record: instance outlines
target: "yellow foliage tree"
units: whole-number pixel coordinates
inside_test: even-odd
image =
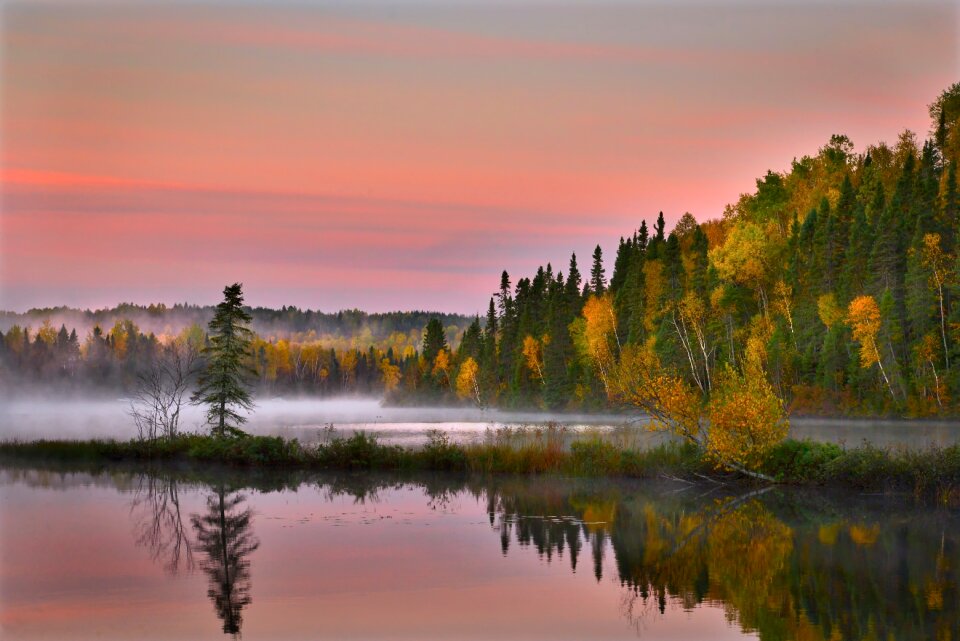
[[[847,321],[851,327],[854,340],[860,344],[860,357],[861,367],[867,369],[876,363],[892,396],[897,399],[884,367],[877,343],[877,337],[881,328],[882,321],[879,307],[873,297],[868,295],[856,297],[848,306]]]
[[[942,250],[940,233],[928,233],[924,235],[921,251],[921,263],[929,272],[929,283],[937,292],[938,296],[941,331],[946,369],[950,370],[949,351],[946,328],[946,318],[944,302],[944,286],[950,277],[949,256]]]
[[[820,296],[817,301],[818,307],[818,314],[821,320],[828,329],[832,328],[836,324],[844,320],[845,313],[842,307],[838,305],[835,294],[832,292]]]
[[[470,397],[479,407],[483,406],[481,399],[478,381],[478,375],[479,367],[476,361],[472,357],[468,357],[461,365],[456,382],[456,392],[459,398],[465,399]]]
[[[769,235],[757,224],[750,222],[740,222],[735,225],[723,244],[709,252],[709,259],[721,279],[747,286],[755,290],[759,299],[763,312],[767,313],[767,299],[765,286],[770,272],[770,246]]]
[[[694,444],[718,466],[768,481],[774,480],[754,469],[769,449],[785,437],[789,426],[781,401],[767,381],[765,373],[759,364],[747,362],[743,375],[728,367],[708,401],[706,395],[683,378],[664,370],[653,350],[651,344],[641,346],[629,346],[624,349],[614,377],[613,395],[624,403],[637,407],[650,415],[650,429],[669,431]]]
[[[53,346],[57,339],[57,330],[52,325],[49,319],[45,319],[37,333],[35,340],[41,341],[49,346]]]
[[[933,389],[938,407],[943,407],[943,396],[945,392],[941,383],[937,370],[935,362],[938,358],[939,347],[937,338],[931,333],[927,333],[914,348],[915,357],[920,369],[924,371],[928,365],[933,375]],[[926,383],[924,383],[924,396],[926,396]]]
[[[792,288],[781,279],[774,285],[774,301],[773,306],[775,311],[783,316],[786,321],[796,347],[796,340],[794,331],[793,316],[793,302],[792,297],[793,293]]]
[[[740,373],[728,365],[720,376],[707,406],[708,422],[706,452],[721,466],[729,467],[731,462],[748,469],[755,468],[772,448],[786,437],[788,428],[782,401],[775,393],[763,372],[756,364],[748,367],[746,373]]]
[[[693,291],[688,291],[673,309],[671,317],[675,331],[686,354],[694,381],[702,391],[709,392],[711,385],[710,357],[713,349],[709,344],[706,325],[707,319],[706,306],[703,300]]]
[[[542,345],[537,339],[528,334],[524,339],[522,347],[522,353],[526,365],[529,370],[536,375],[537,379],[543,384],[545,384],[542,368],[543,363],[542,354]]]
[[[388,394],[394,391],[398,386],[401,379],[400,367],[390,363],[389,358],[382,358],[380,364],[380,368],[384,385],[385,392]]]
[[[445,349],[441,349],[437,354],[434,360],[432,371],[433,376],[437,378],[441,381],[450,384],[450,378],[449,374],[450,364],[450,352]]]
[[[608,394],[610,390],[610,378],[615,366],[615,358],[614,347],[618,353],[620,349],[616,318],[611,295],[608,293],[601,296],[590,296],[583,308],[582,315],[585,322],[584,337],[586,348],[593,360],[594,364]]]

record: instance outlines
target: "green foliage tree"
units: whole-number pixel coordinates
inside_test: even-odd
[[[253,409],[253,403],[249,389],[249,382],[254,373],[251,366],[253,334],[248,325],[252,317],[243,309],[242,284],[236,283],[224,288],[224,299],[217,307],[213,318],[208,325],[210,343],[202,350],[206,360],[206,366],[199,376],[198,387],[192,397],[192,403],[208,405],[207,421],[212,427],[212,433],[220,438],[229,435],[238,436],[246,434],[238,427],[247,420],[239,411]]]

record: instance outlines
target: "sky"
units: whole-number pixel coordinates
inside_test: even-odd
[[[960,10],[954,2],[876,0],[853,2],[669,1],[315,2],[65,2],[0,0],[0,310],[53,306],[105,307],[122,301],[215,303],[226,283],[243,282],[248,304],[322,309],[483,311],[505,268],[515,280],[549,261],[564,272],[574,250],[585,273],[595,244],[603,246],[609,274],[617,241],[663,210],[669,227],[687,210],[701,220],[717,217],[769,169],[783,171],[797,155],[813,154],[835,133],[845,133],[860,149],[910,129],[924,137],[929,129],[927,105],[960,76],[958,41]]]

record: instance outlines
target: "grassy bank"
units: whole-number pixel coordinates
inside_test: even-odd
[[[690,480],[732,482],[747,481],[718,471],[702,461],[697,450],[688,444],[668,443],[642,449],[597,435],[569,441],[561,431],[542,430],[519,437],[510,433],[475,444],[454,444],[442,433],[433,433],[423,447],[409,448],[381,443],[374,435],[359,433],[349,437],[334,437],[324,443],[309,446],[279,437],[255,436],[236,439],[219,439],[204,435],[186,435],[154,442],[103,440],[71,441],[46,440],[0,443],[0,460],[81,462],[101,464],[115,462],[213,464],[255,468],[330,470],[411,470],[456,471],[485,474],[549,474],[579,476],[667,477]],[[960,500],[960,446],[915,450],[878,448],[867,445],[846,449],[831,444],[788,440],[777,446],[765,460],[760,470],[786,484],[846,486],[864,491],[899,491],[934,497],[952,504]]]

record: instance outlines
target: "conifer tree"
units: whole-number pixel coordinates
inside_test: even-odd
[[[440,351],[448,349],[444,329],[442,323],[438,318],[434,317],[427,323],[424,334],[422,353],[429,369],[433,364]]]
[[[654,230],[655,232],[654,239],[658,244],[664,242],[665,238],[665,223],[664,216],[662,211],[660,211],[656,222]]]
[[[602,250],[599,244],[595,248],[593,255],[593,262],[591,270],[591,279],[590,286],[591,292],[600,297],[606,290],[605,271],[603,265]]]
[[[254,373],[251,367],[253,334],[248,325],[252,318],[243,308],[242,284],[236,283],[223,289],[224,299],[216,308],[214,316],[208,325],[209,343],[202,351],[206,358],[206,367],[199,376],[198,387],[192,397],[192,403],[208,405],[207,422],[212,425],[212,434],[218,437],[246,434],[238,427],[247,420],[238,411],[252,409],[253,405],[248,382]]]

